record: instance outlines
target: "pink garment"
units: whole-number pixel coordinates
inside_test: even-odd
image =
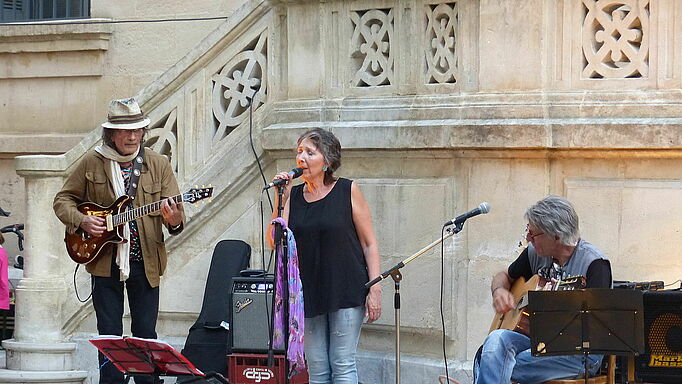
[[[273,347],[279,348],[284,345],[284,304],[284,278],[288,285],[288,326],[289,336],[286,356],[290,364],[289,377],[304,371],[306,367],[304,355],[304,299],[299,272],[299,266],[295,239],[292,231],[286,227],[286,222],[281,218],[276,218],[271,222],[280,224],[287,234],[288,255],[284,255],[283,247],[278,243],[277,248],[276,285]],[[282,259],[287,256],[287,272],[285,277]]]
[[[0,309],[6,310],[10,309],[9,285],[8,278],[8,260],[6,252],[4,248],[0,245]]]

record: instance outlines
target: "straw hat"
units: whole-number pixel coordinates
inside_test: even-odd
[[[133,98],[129,98],[127,99],[120,99],[111,101],[108,112],[108,121],[102,124],[102,128],[119,129],[138,129],[147,127],[150,123],[150,119],[144,116],[137,101]]]

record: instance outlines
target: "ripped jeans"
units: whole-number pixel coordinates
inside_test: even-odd
[[[310,384],[358,384],[358,378],[356,364],[356,352],[365,310],[364,306],[345,308],[334,312],[305,319],[305,352]]]

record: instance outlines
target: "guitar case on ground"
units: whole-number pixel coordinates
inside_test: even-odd
[[[227,378],[227,355],[231,353],[229,324],[232,308],[232,277],[239,276],[240,271],[248,268],[252,248],[242,240],[222,240],[215,245],[205,289],[201,312],[197,320],[191,327],[183,349],[181,353],[199,369],[204,372],[215,372]],[[177,381],[185,384],[185,379]]]

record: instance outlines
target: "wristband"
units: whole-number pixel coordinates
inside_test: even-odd
[[[493,293],[498,289],[505,288],[502,286],[498,286],[494,288],[491,292],[491,296],[495,294]]]

